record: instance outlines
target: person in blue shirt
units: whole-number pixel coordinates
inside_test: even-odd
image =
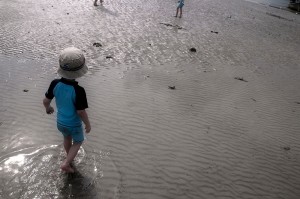
[[[179,18],[183,17],[182,16],[182,9],[184,5],[184,0],[179,0],[178,3],[175,17],[179,16],[178,15],[179,10],[180,12]]]
[[[84,75],[88,69],[85,63],[85,58],[81,50],[74,47],[64,49],[61,53],[60,52],[58,74],[63,78],[53,80],[44,96],[43,104],[47,114],[52,114],[54,111],[53,107],[50,105],[53,98],[55,99],[57,110],[57,127],[64,137],[64,147],[67,155],[60,168],[67,173],[73,173],[74,171],[70,164],[76,156],[84,140],[84,135],[82,127],[82,121],[85,125],[85,132],[88,133],[91,131],[91,127],[87,113],[85,110],[88,106],[85,89],[77,84],[79,83],[74,80]]]

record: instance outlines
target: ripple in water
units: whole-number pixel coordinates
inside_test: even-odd
[[[98,198],[103,195],[107,198],[118,198],[118,189],[121,177],[117,171],[115,165],[109,157],[109,153],[98,151],[87,150],[87,147],[81,147],[77,156],[75,159],[73,164],[76,170],[75,174],[66,174],[60,170],[60,165],[65,156],[62,145],[47,145],[49,146],[36,147],[32,147],[13,152],[0,158],[0,170],[1,174],[0,181],[2,184],[0,191],[0,197],[3,198],[74,198]],[[104,183],[109,183],[109,185],[105,185]],[[104,180],[104,173],[106,179]]]

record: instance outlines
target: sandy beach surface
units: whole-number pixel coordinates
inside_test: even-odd
[[[253,2],[240,0],[186,0],[182,19],[174,18],[177,0],[152,1],[144,0],[105,0],[102,6],[93,7],[93,1],[39,0],[0,0],[0,177],[0,198],[7,199],[23,198],[27,199],[38,198],[167,199],[300,199],[300,193],[300,32],[300,16],[293,12]],[[56,115],[46,115],[42,103],[44,94],[53,78],[57,78],[58,54],[64,47],[75,46],[84,51],[89,69],[88,74],[77,81],[85,88],[89,104],[89,113],[92,129],[74,162],[77,172],[70,176],[60,171],[59,166],[65,156],[62,144],[62,136],[56,128]],[[195,48],[197,52],[191,52],[189,48]]]

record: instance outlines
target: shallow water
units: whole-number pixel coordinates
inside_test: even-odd
[[[246,1],[250,1],[259,3],[268,5],[273,6],[275,6],[279,8],[287,8],[290,2],[290,0],[248,0]]]
[[[300,43],[298,36],[300,29],[298,16],[288,12],[249,2],[233,0],[217,1],[189,1],[184,8],[184,17],[180,20],[173,17],[177,1],[105,1],[104,6],[94,7],[90,1],[0,1],[0,61],[0,133],[0,198],[144,198],[279,198],[298,199],[300,183],[299,136],[300,125],[299,60],[298,54]],[[60,163],[65,156],[62,146],[62,138],[55,126],[55,115],[46,115],[41,104],[44,94],[52,79],[56,77],[57,55],[62,48],[72,45],[83,49],[88,59],[89,73],[78,81],[86,90],[90,107],[88,111],[92,125],[92,130],[74,163],[78,173],[68,176],[59,170]],[[188,52],[191,47],[196,47],[197,53]],[[243,77],[247,82],[239,81],[234,77]],[[102,47],[92,46],[96,42],[102,43]],[[174,90],[167,87],[175,86]],[[105,57],[112,56],[112,60]]]

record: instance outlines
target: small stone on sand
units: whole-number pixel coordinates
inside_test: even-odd
[[[92,46],[98,47],[102,47],[102,44],[101,44],[97,42],[96,42],[92,44],[94,45]]]
[[[234,79],[241,80],[239,81],[249,82],[246,80],[242,77],[235,77]]]
[[[284,150],[288,151],[292,148],[289,147],[284,147]]]
[[[197,51],[196,48],[192,47],[193,48],[190,48],[191,53],[192,52],[196,52]]]

